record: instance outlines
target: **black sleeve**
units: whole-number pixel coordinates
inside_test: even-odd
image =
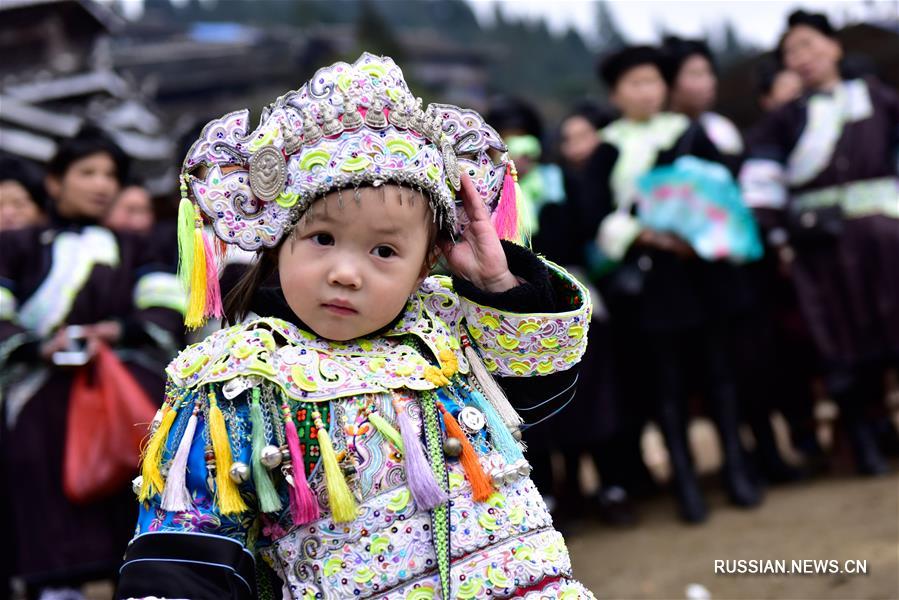
[[[140,535],[129,544],[120,573],[116,595],[117,599],[154,597],[163,598],[190,598],[194,600],[255,599],[255,560],[251,553],[238,542],[229,538],[206,534],[170,532],[154,532]]]

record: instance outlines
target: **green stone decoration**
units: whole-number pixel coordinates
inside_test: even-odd
[[[441,436],[440,418],[436,405],[436,395],[433,391],[429,390],[421,393],[421,407],[426,450],[436,480],[443,490],[449,492],[448,476]],[[442,598],[451,598],[450,574],[451,562],[450,533],[450,513],[447,502],[434,508],[431,513],[432,531],[442,594]]]

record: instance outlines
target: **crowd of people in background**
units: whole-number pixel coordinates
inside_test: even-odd
[[[766,485],[797,481],[821,472],[830,455],[819,439],[814,406],[825,395],[839,406],[841,430],[859,474],[880,475],[890,470],[883,453],[896,450],[896,429],[884,400],[891,373],[899,366],[899,96],[872,76],[840,71],[843,52],[825,16],[798,11],[791,16],[781,42],[757,74],[758,104],[767,113],[759,123],[743,132],[716,110],[716,59],[705,42],[668,37],[658,46],[630,46],[600,60],[597,73],[608,91],[608,104],[579,102],[555,129],[545,126],[537,110],[522,98],[497,97],[485,118],[508,143],[524,198],[524,221],[534,249],[575,272],[592,291],[595,312],[576,397],[563,412],[524,431],[534,478],[563,528],[573,520],[596,515],[611,525],[632,525],[639,520],[638,501],[663,489],[645,462],[642,441],[648,423],[655,423],[665,439],[676,505],[684,522],[706,521],[708,508],[692,454],[687,424],[697,415],[711,418],[721,446],[723,486],[732,504],[748,508],[762,504]],[[101,501],[75,505],[61,489],[66,413],[73,374],[53,357],[71,346],[71,325],[79,325],[85,343],[111,346],[152,399],[162,398],[163,366],[183,337],[172,223],[156,222],[153,199],[139,181],[129,180],[127,158],[100,130],[88,129],[62,145],[43,174],[34,164],[7,157],[0,159],[0,363],[3,400],[2,454],[3,508],[13,529],[2,566],[27,583],[30,596],[52,598],[52,590],[113,574],[134,521],[134,501],[127,486]],[[764,244],[764,256],[752,261],[707,260],[681,236],[641,225],[635,199],[641,176],[689,156],[723,166],[740,189]],[[788,425],[790,446],[803,462],[785,460],[771,421],[776,411]],[[579,473],[584,456],[591,458],[599,477],[599,491],[585,495]]]

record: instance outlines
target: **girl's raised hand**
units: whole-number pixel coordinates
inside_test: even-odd
[[[441,242],[440,247],[449,268],[453,273],[467,280],[480,289],[492,292],[503,292],[519,285],[518,281],[509,269],[505,254],[487,209],[468,174],[463,173],[461,177],[461,194],[464,208],[469,218],[469,223],[462,234],[461,238],[454,243],[448,240]]]

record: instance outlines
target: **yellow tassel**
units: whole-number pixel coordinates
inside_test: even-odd
[[[357,515],[357,505],[344,477],[340,467],[327,430],[324,426],[319,412],[315,411],[312,415],[317,429],[317,439],[319,444],[321,457],[324,467],[329,503],[333,521],[338,523],[353,521]]]
[[[238,487],[230,477],[230,469],[233,463],[228,433],[223,414],[219,407],[214,395],[210,393],[209,430],[216,462],[216,487],[217,501],[221,514],[226,515],[239,514],[249,510],[241,496]]]
[[[160,470],[163,454],[168,434],[178,412],[166,403],[162,409],[162,416],[158,426],[152,435],[143,453],[141,465],[142,482],[139,497],[140,502],[148,501],[154,494],[163,493],[165,482]]]
[[[207,269],[202,227],[202,221],[198,219],[194,229],[193,252],[193,258],[191,264],[189,300],[185,318],[185,323],[188,328],[195,329],[203,326],[205,322],[206,294],[207,276],[206,271]]]

